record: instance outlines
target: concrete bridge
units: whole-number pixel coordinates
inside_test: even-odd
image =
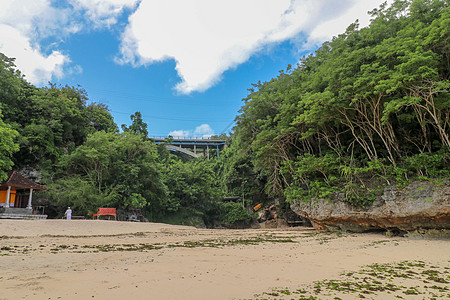
[[[168,150],[178,152],[193,158],[205,157],[210,158],[210,154],[213,149],[218,159],[219,157],[219,152],[225,148],[225,140],[204,139],[188,138],[152,138],[156,144],[161,144],[165,143]]]

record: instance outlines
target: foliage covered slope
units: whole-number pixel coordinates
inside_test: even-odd
[[[247,97],[238,117],[233,138],[239,145],[239,155],[247,157],[258,177],[264,177],[267,194],[280,196],[284,194],[288,199],[308,199],[312,197],[327,197],[339,190],[344,190],[348,201],[359,206],[370,203],[380,184],[406,181],[414,177],[449,177],[449,166],[450,76],[450,9],[447,1],[431,0],[410,1],[396,1],[389,8],[385,5],[371,11],[372,21],[368,28],[359,29],[357,22],[349,26],[344,33],[323,44],[315,53],[303,58],[295,68],[289,67],[276,78],[268,82],[255,84]]]

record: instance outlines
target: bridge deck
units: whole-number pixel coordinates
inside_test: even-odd
[[[217,150],[217,158],[219,155],[219,150],[223,150],[225,148],[226,140],[201,139],[171,139],[169,144],[167,139],[153,138],[155,144],[160,144],[167,143],[167,148],[172,151],[178,151],[182,153],[186,154],[192,157],[198,158],[201,154],[197,154],[197,150],[202,149],[204,153],[203,155],[209,157],[209,150]],[[188,149],[193,151],[186,150]]]
[[[200,149],[205,149],[209,148],[212,149],[217,147],[218,146],[221,150],[224,148],[226,141],[224,140],[200,139],[173,139],[170,144],[184,148],[193,148],[195,145],[195,148]],[[165,143],[168,141],[165,139],[153,139],[156,145],[157,144]]]

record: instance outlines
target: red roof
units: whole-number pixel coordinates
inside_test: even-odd
[[[21,188],[31,188],[37,190],[46,190],[45,186],[39,184],[34,182],[27,178],[23,175],[16,171],[12,171],[8,173],[8,179],[0,184],[2,185],[0,186],[9,186]]]

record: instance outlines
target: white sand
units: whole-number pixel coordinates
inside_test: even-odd
[[[343,272],[356,271],[365,265],[376,263],[388,263],[419,260],[442,266],[450,266],[450,242],[435,240],[412,240],[405,238],[387,238],[380,234],[351,234],[340,236],[335,234],[321,233],[308,228],[241,230],[204,230],[190,227],[148,223],[82,220],[0,220],[0,299],[248,299],[276,287],[303,288],[314,281],[336,278]],[[267,240],[254,245],[245,243],[212,247],[172,247],[187,242],[215,240],[214,245],[232,240],[257,238]],[[128,250],[132,244],[137,248],[140,244],[157,246],[161,249],[118,251],[117,246]],[[97,246],[108,247],[104,245],[116,245],[115,249],[104,252],[99,250]],[[268,238],[279,240],[289,238],[295,242],[267,242]]]

